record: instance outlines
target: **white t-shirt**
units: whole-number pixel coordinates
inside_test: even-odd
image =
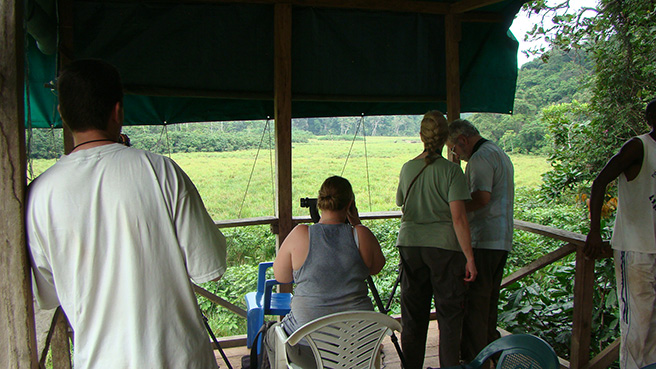
[[[512,247],[513,227],[514,179],[514,170],[511,160],[505,152],[492,142],[488,141],[483,143],[471,157],[467,164],[465,172],[471,193],[482,191],[491,192],[490,202],[484,207],[468,214],[472,243],[473,248],[511,251]]]
[[[198,283],[206,282],[221,276],[226,270],[226,246],[225,239],[208,214],[196,189],[184,172],[171,159],[118,144],[110,144],[76,152],[64,157],[30,184],[28,192],[26,215],[27,236],[33,263],[37,301],[44,310],[62,305],[75,332],[74,353],[75,368],[215,368],[216,364],[189,278]]]
[[[618,207],[611,244],[613,249],[624,251],[632,251],[646,253],[656,253],[656,142],[647,134],[638,137],[643,143],[643,160],[639,174],[632,181],[628,181],[624,173],[620,174],[618,181]]]

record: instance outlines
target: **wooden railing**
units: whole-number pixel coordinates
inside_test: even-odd
[[[571,254],[576,252],[576,263],[574,281],[574,301],[572,327],[572,335],[569,361],[560,358],[561,368],[574,369],[597,369],[606,368],[619,357],[619,339],[590,360],[590,351],[593,299],[593,293],[595,285],[594,266],[596,261],[585,258],[582,249],[585,243],[585,235],[518,220],[513,224],[516,229],[541,235],[564,242],[563,246],[535,260],[503,279],[502,284],[503,288]],[[50,344],[53,352],[53,365],[55,369],[70,368],[70,355],[67,360],[60,357],[69,355],[69,347],[66,335],[49,333],[47,339],[43,339],[44,349],[40,351],[44,359]],[[221,221],[215,222],[219,228],[228,228],[259,225],[270,225],[273,233],[277,231],[277,217],[260,217],[255,218]],[[201,287],[193,285],[196,293],[246,319],[246,311]],[[402,213],[397,211],[384,212],[361,213],[361,220],[400,218]],[[245,345],[245,336],[221,337],[220,342],[223,348]],[[50,332],[61,332],[67,323],[63,315],[54,314]],[[308,223],[312,220],[308,217],[293,217],[294,223]],[[607,247],[600,258],[612,257],[611,249]],[[54,362],[57,355],[60,365]]]

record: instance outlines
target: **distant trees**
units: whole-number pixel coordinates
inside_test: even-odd
[[[545,1],[536,0],[525,5],[525,9],[540,16],[547,14],[555,15],[549,25],[542,23],[536,24],[529,38],[543,38],[551,43],[552,51],[542,56],[550,60],[555,54],[552,50],[581,50],[586,52],[595,64],[590,80],[590,105],[586,108],[587,112],[582,119],[577,105],[566,105],[553,111],[546,111],[542,118],[551,128],[550,134],[554,135],[552,162],[554,169],[551,178],[570,178],[566,181],[561,181],[562,188],[552,188],[551,193],[574,186],[585,186],[601,169],[604,164],[629,137],[648,131],[644,118],[644,109],[647,102],[656,97],[656,26],[656,2],[640,0],[600,0],[597,7],[572,10],[567,0],[548,7]],[[579,136],[587,137],[588,142],[568,148],[571,143],[559,139],[556,135],[572,137]],[[572,168],[584,169],[587,174],[572,177]],[[558,126],[558,122],[563,117],[568,117],[567,124]],[[572,150],[576,155],[561,155],[567,150]],[[563,109],[571,109],[567,114]]]
[[[368,136],[414,136],[418,134],[421,118],[417,116],[365,116],[363,122],[364,127],[360,125],[362,117],[341,117],[319,118],[304,118],[294,119],[292,123],[294,129],[306,131],[318,136],[329,135],[354,135],[359,126],[359,135],[365,134]]]
[[[273,122],[255,121],[184,123],[165,126],[128,126],[123,128],[123,132],[129,136],[134,147],[162,154],[182,152],[220,152],[261,147],[266,148],[273,147],[275,139],[273,131]],[[366,118],[361,122],[361,117],[306,118],[293,120],[293,142],[306,142],[311,137],[320,136],[353,137],[357,131],[359,136],[417,136],[419,131],[420,117],[414,116],[375,116]],[[36,159],[50,159],[60,157],[63,153],[62,129],[34,129],[26,131],[30,153],[30,157]]]
[[[523,65],[519,72],[514,104],[515,109],[513,115],[491,114],[480,113],[468,117],[477,127],[481,132],[483,136],[496,142],[507,151],[538,154],[547,154],[551,148],[547,123],[541,120],[542,110],[553,105],[578,101],[585,102],[589,101],[590,91],[587,85],[593,70],[593,65],[589,57],[583,52],[553,50],[547,63],[542,59],[534,60]]]

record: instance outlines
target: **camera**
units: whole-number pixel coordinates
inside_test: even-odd
[[[317,205],[317,198],[310,198],[306,197],[300,199],[300,206],[304,208],[309,208],[318,206]]]
[[[310,215],[313,222],[317,223],[320,219],[320,217],[317,206],[317,198],[311,198],[305,197],[307,198],[301,198],[300,201],[300,206],[303,208],[309,208]]]

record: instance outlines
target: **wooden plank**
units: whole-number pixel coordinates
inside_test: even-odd
[[[39,352],[38,357],[39,365],[45,367],[46,356],[50,347],[50,343],[52,338],[52,328],[57,310],[58,309],[43,310],[39,309],[35,302],[34,307],[36,328],[37,348]]]
[[[223,349],[229,348],[240,347],[246,347],[247,341],[247,335],[234,335],[236,336],[216,337],[220,345]],[[215,347],[214,342],[211,342],[212,346]]]
[[[381,211],[379,212],[360,212],[359,215],[361,220],[373,220],[386,219],[401,218],[403,212],[399,211]],[[293,218],[295,224],[304,223],[309,223],[313,221],[309,215],[307,216],[298,216]]]
[[[276,215],[279,221],[278,245],[284,240],[293,227],[292,214],[292,143],[291,139],[292,133],[291,122],[292,118],[291,107],[291,85],[292,81],[291,66],[292,9],[290,4],[276,4],[274,11],[274,55],[274,101],[276,136],[276,171],[277,183]]]
[[[495,4],[503,0],[462,0],[455,3],[451,4],[450,9],[449,8],[450,13],[458,14],[467,12],[481,8],[486,6]]]
[[[341,9],[355,9],[405,13],[415,13],[426,14],[445,15],[450,13],[463,15],[463,21],[470,22],[492,22],[499,23],[504,21],[499,14],[495,13],[473,11],[485,5],[490,5],[491,2],[483,5],[475,4],[469,4],[449,5],[448,3],[432,1],[412,1],[406,0],[402,1],[390,0],[376,1],[378,0],[341,0],[337,1],[331,0],[141,0],[142,3],[155,2],[159,4],[164,3],[173,3],[177,4],[184,3],[194,4],[211,3],[229,3],[262,4],[273,5],[283,3],[295,6]],[[116,2],[133,2],[133,0],[116,0]],[[465,12],[461,11],[466,7],[472,10]],[[79,0],[82,1],[96,1],[94,0]],[[494,0],[495,3],[503,0]]]
[[[71,369],[72,367],[70,347],[69,324],[67,317],[61,308],[58,308],[53,320],[51,349],[52,353],[52,358],[53,368],[60,369]]]
[[[60,61],[59,66],[60,68],[68,64],[75,59],[74,48],[74,24],[73,5],[72,0],[58,0],[59,32],[59,40],[60,40],[58,49]],[[74,144],[72,133],[66,125],[63,125],[63,137],[64,153],[68,154],[73,150]]]
[[[432,1],[396,0],[181,0],[142,0],[142,2],[173,3],[234,3],[257,4],[264,4],[275,5],[284,4],[296,6],[343,9],[356,9],[395,12],[402,12],[432,14],[447,14],[450,9],[449,4],[441,2]],[[133,0],[119,0],[117,1],[130,2]],[[82,0],[85,1],[95,1],[93,0]]]
[[[577,247],[572,244],[568,244],[537,259],[508,276],[504,278],[501,284],[501,288],[504,288],[518,280],[556,261],[561,259],[570,254],[576,251]]]
[[[560,368],[563,369],[570,369],[571,366],[569,361],[566,360],[560,357],[558,357],[559,365]]]
[[[559,229],[519,220],[514,220],[514,228],[527,231],[534,233],[543,235],[579,246],[584,246],[586,236],[578,233]]]
[[[461,21],[464,23],[502,23],[504,20],[500,14],[494,13],[471,12],[469,13],[465,13],[461,15]]]
[[[278,218],[274,216],[266,216],[262,217],[257,217],[237,219],[218,220],[214,222],[218,228],[225,228],[244,227],[256,225],[271,225],[274,234],[278,234]],[[382,211],[380,212],[361,212],[359,217],[363,220],[370,220],[385,219],[400,218],[403,214],[399,211]],[[311,223],[312,219],[308,216],[296,216],[292,217],[292,222],[293,226],[302,223]]]
[[[276,214],[279,220],[276,236],[277,243],[276,251],[294,227],[292,209],[292,111],[291,103],[292,99],[291,92],[292,77],[291,64],[292,32],[292,6],[288,4],[276,4],[274,8],[274,109],[276,133]],[[292,285],[280,285],[277,289],[281,292],[291,292]]]
[[[612,363],[619,359],[620,340],[619,338],[607,347],[595,357],[590,361],[588,366],[585,366],[585,368],[590,369],[604,369],[610,367]]]
[[[244,318],[247,318],[247,312],[239,307],[212,293],[201,287],[193,283],[194,292],[200,295],[221,306],[226,308],[231,311]]]
[[[273,224],[278,222],[278,218],[271,216],[266,216],[264,217],[259,217],[236,219],[221,220],[213,222],[219,227],[217,228],[247,227],[246,226],[260,225]]]
[[[26,165],[24,118],[24,34],[23,27],[25,2],[18,0],[2,0],[0,4],[0,83],[0,250],[0,328],[0,368],[38,368],[38,362],[33,305],[33,298],[31,290],[29,259],[26,245],[24,217],[25,209]]]
[[[570,355],[571,368],[582,368],[588,364],[590,350],[593,301],[593,294],[595,283],[595,277],[594,272],[595,260],[590,260],[586,258],[582,251],[582,247],[579,247],[577,252],[574,288],[574,300],[572,324],[572,333]]]

